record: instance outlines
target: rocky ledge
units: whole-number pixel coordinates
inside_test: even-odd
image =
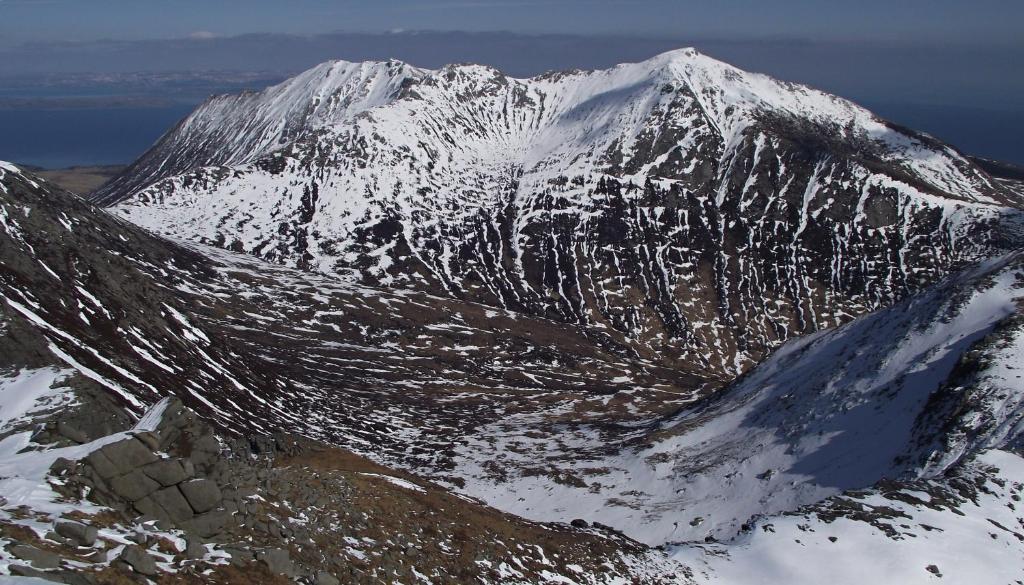
[[[446,491],[420,478],[377,465],[355,454],[297,436],[284,435],[241,437],[219,431],[175,399],[165,399],[133,427],[87,442],[94,429],[70,432],[84,444],[54,431],[59,427],[53,420],[39,424],[35,439],[61,437],[61,443],[74,445],[77,458],[56,457],[46,480],[58,496],[52,506],[0,506],[0,558],[10,574],[72,584],[127,583],[299,583],[315,585],[409,582],[425,577],[437,582],[528,583],[562,578],[581,583],[643,582],[648,583],[687,583],[690,575],[662,553],[597,527],[535,524],[502,513]]]

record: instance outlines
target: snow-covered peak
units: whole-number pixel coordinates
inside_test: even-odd
[[[284,82],[261,91],[213,96],[166,134],[141,158],[96,194],[99,203],[110,203],[159,179],[205,166],[245,164],[283,147],[312,132],[342,124],[359,114],[394,100],[408,81],[423,78],[424,71],[397,61],[355,63],[344,61],[330,61],[312,68]]]
[[[200,133],[227,127],[234,131],[233,140],[224,145],[230,154],[222,164],[251,160],[284,145],[306,132],[341,123],[359,113],[384,104],[394,99],[406,80],[421,77],[422,71],[399,62],[375,62],[353,63],[342,61],[332,61],[313,68],[289,80],[258,93],[217,96],[209,100],[181,124],[177,132]]]
[[[991,239],[987,226],[1009,199],[987,174],[942,144],[892,127],[852,103],[809,88],[742,71],[685,48],[638,63],[518,79],[481,65],[453,65],[425,71],[399,62],[327,63],[263,92],[211,100],[99,195],[121,215],[159,233],[245,251],[267,259],[370,283],[444,291],[489,304],[578,323],[605,322],[632,340],[646,339],[652,350],[735,374],[785,339],[884,305],[986,251]],[[637,315],[622,311],[616,297],[657,301]],[[723,335],[740,341],[719,344]]]
[[[97,201],[111,205],[157,181],[206,166],[240,166],[321,132],[345,135],[362,113],[380,121],[377,128],[363,127],[371,135],[403,141],[425,129],[463,126],[480,139],[473,147],[528,169],[545,169],[541,182],[557,176],[617,174],[603,163],[616,156],[653,161],[666,152],[653,152],[639,137],[663,132],[669,127],[692,130],[689,143],[675,146],[690,149],[720,139],[727,158],[752,127],[767,128],[787,139],[803,140],[810,135],[844,151],[887,165],[934,190],[961,200],[994,202],[992,181],[954,150],[930,138],[896,128],[848,100],[804,86],[741,70],[689,48],[665,52],[646,60],[594,71],[571,71],[522,79],[508,77],[493,67],[471,64],[448,65],[436,70],[421,69],[399,61],[325,62],[264,91],[212,97],[168,134],[132,167],[97,193]],[[425,144],[440,155],[452,147],[434,138]],[[635,165],[647,176],[659,174],[656,167]]]

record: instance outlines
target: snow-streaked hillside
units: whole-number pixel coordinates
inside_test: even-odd
[[[265,91],[211,97],[200,110],[189,116],[168,132],[146,157],[128,169],[125,174],[106,185],[96,196],[98,203],[106,203],[114,193],[137,190],[156,180],[208,165],[231,165],[251,162],[295,140],[310,130],[339,124],[368,109],[385,104],[396,97],[406,79],[422,76],[421,70],[399,63],[351,63],[332,61],[315,67],[292,79]]]
[[[1020,446],[1020,303],[1024,273],[1019,247],[1019,212],[979,203],[957,203],[928,194],[942,212],[931,219],[960,226],[940,234],[951,250],[969,243],[952,235],[982,234],[990,240],[914,283],[939,282],[875,313],[813,322],[815,328],[852,321],[790,342],[723,390],[723,367],[673,368],[672,355],[643,354],[637,326],[624,331],[589,321],[576,325],[418,291],[375,288],[273,264],[240,253],[160,239],[4,163],[0,168],[0,351],[4,391],[32,382],[32,400],[66,401],[58,381],[74,369],[76,389],[86,382],[138,415],[162,396],[175,394],[230,434],[268,433],[280,429],[348,447],[381,463],[420,473],[507,512],[543,521],[584,519],[575,529],[612,548],[624,574],[668,576],[679,582],[727,582],[749,578],[758,566],[783,581],[813,583],[835,552],[877,559],[880,568],[909,582],[981,572],[997,552],[1018,560],[1020,520],[1013,505],[1021,490],[1017,456],[1006,452]],[[896,253],[937,259],[934,238],[907,238],[905,222],[891,229],[905,239]],[[611,538],[608,526],[646,543],[668,544],[677,564],[626,539]],[[955,568],[932,558],[953,550],[978,551]],[[27,436],[23,431],[2,443],[15,464]],[[53,496],[37,477],[21,478],[28,494]],[[1015,559],[980,576],[997,579],[1020,570]],[[608,200],[640,198],[604,180]],[[956,273],[956,265],[986,251],[1001,253]],[[606,574],[582,572],[576,582],[616,582]],[[12,421],[33,410],[22,401],[10,401]],[[761,289],[748,275],[746,303]],[[881,270],[857,255],[863,270]],[[880,286],[891,281],[868,279],[861,286]],[[875,577],[874,567],[848,575]],[[553,582],[577,570],[566,566]],[[399,483],[393,489],[423,494]]]
[[[934,480],[887,484],[879,488],[836,497],[790,514],[760,519],[748,532],[730,543],[675,547],[675,558],[695,569],[698,582],[713,584],[762,583],[860,585],[867,583],[898,583],[902,585],[953,583],[996,585],[1021,582],[1024,572],[1019,560],[1024,552],[1024,513],[1018,505],[1024,492],[1024,460],[1016,454],[995,450],[984,453],[956,472]]]
[[[611,454],[607,427],[557,421],[555,412],[533,413],[490,425],[458,450],[457,475],[468,476],[463,490],[498,507],[530,517],[586,518],[608,524],[648,543],[732,538],[754,517],[793,510],[846,490],[865,488],[884,478],[939,477],[962,459],[988,448],[1020,447],[1024,381],[1015,373],[1024,363],[1019,309],[1024,298],[1024,258],[1015,253],[983,263],[893,307],[830,330],[790,342],[714,399],[648,426],[620,431],[618,448]]]
[[[637,359],[605,336],[551,321],[419,292],[371,288],[271,264],[249,256],[201,246],[187,247],[155,237],[11,166],[0,169],[0,356],[15,368],[41,368],[56,361],[79,370],[136,411],[169,392],[223,426],[241,433],[277,429],[311,435],[394,464],[440,471],[449,467],[452,445],[473,428],[536,404],[565,401],[597,418],[636,419],[667,412],[713,389],[716,381],[673,370],[661,361]]]
[[[846,100],[730,67],[687,49],[601,71],[570,71],[517,80],[482,65],[453,65],[431,72],[399,63],[327,63],[263,92],[212,98],[97,196],[113,214],[0,162],[0,458],[5,496],[47,512],[57,493],[46,468],[62,452],[81,458],[99,435],[115,440],[154,404],[172,394],[214,424],[224,440],[258,452],[284,432],[325,442],[290,473],[324,464],[322,453],[341,445],[347,481],[386,483],[390,502],[360,500],[374,513],[412,506],[436,533],[445,575],[476,574],[567,583],[678,582],[959,581],[1003,583],[1021,576],[1024,401],[1024,218],[1019,183],[994,179],[969,159],[927,136],[892,126]],[[498,552],[504,564],[474,555],[452,562],[447,534],[481,529],[464,547],[507,546],[497,521],[524,543],[558,541],[562,560],[533,544]],[[94,427],[87,433],[35,422],[41,411],[65,408]],[[125,510],[145,513],[149,493],[123,501]],[[570,527],[539,526],[507,514],[545,522],[583,520]],[[402,539],[402,563],[424,552]],[[0,523],[21,515],[0,498]],[[410,481],[414,471],[457,493]],[[364,562],[376,549],[363,546],[350,558]],[[676,561],[635,541],[666,546]],[[51,451],[40,438],[76,444]],[[377,528],[354,515],[349,529]]]
[[[952,149],[928,137],[894,127],[846,100],[730,67],[689,49],[606,70],[553,73],[530,79],[514,79],[485,66],[456,65],[429,72],[394,63],[328,63],[260,94],[217,98],[204,105],[96,197],[121,216],[158,233],[214,245],[372,285],[420,289],[606,331],[641,357],[674,356],[676,368],[697,367],[726,379],[750,367],[785,340],[882,307],[1001,246],[993,226],[1019,197]]]

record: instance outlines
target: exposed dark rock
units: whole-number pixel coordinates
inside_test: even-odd
[[[135,571],[146,576],[153,576],[157,574],[158,569],[155,559],[150,554],[140,547],[135,545],[127,545],[117,559],[127,564]]]
[[[185,482],[178,485],[182,493],[195,512],[199,514],[209,511],[220,505],[222,498],[220,489],[214,481],[206,479],[197,479]]]
[[[176,459],[163,459],[145,466],[142,470],[147,476],[155,480],[165,487],[171,486],[182,482],[191,478],[190,474],[181,461]]]
[[[14,556],[30,563],[32,567],[39,569],[55,569],[61,566],[61,559],[59,555],[30,546],[24,545],[15,545],[8,548],[8,551]]]
[[[58,520],[55,524],[54,528],[56,533],[72,542],[78,546],[91,547],[96,543],[98,532],[96,527],[77,522],[71,521]]]

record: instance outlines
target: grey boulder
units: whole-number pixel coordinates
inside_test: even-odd
[[[141,547],[134,545],[127,545],[118,557],[119,560],[127,564],[135,571],[146,576],[153,576],[157,574],[157,566],[154,558]]]
[[[198,515],[211,510],[219,506],[222,500],[222,495],[220,490],[215,481],[205,479],[199,479],[181,483],[179,487],[185,498]]]
[[[263,562],[271,572],[291,577],[295,575],[295,568],[290,558],[289,551],[276,548],[270,548],[258,552],[256,556],[258,561]]]
[[[54,553],[47,551],[41,550],[31,546],[21,544],[12,546],[8,549],[11,554],[19,559],[29,562],[32,567],[39,569],[55,569],[60,567],[61,561],[61,557]]]
[[[98,532],[96,528],[79,522],[59,520],[56,523],[54,528],[55,532],[77,546],[90,547],[94,545],[98,536]]]

